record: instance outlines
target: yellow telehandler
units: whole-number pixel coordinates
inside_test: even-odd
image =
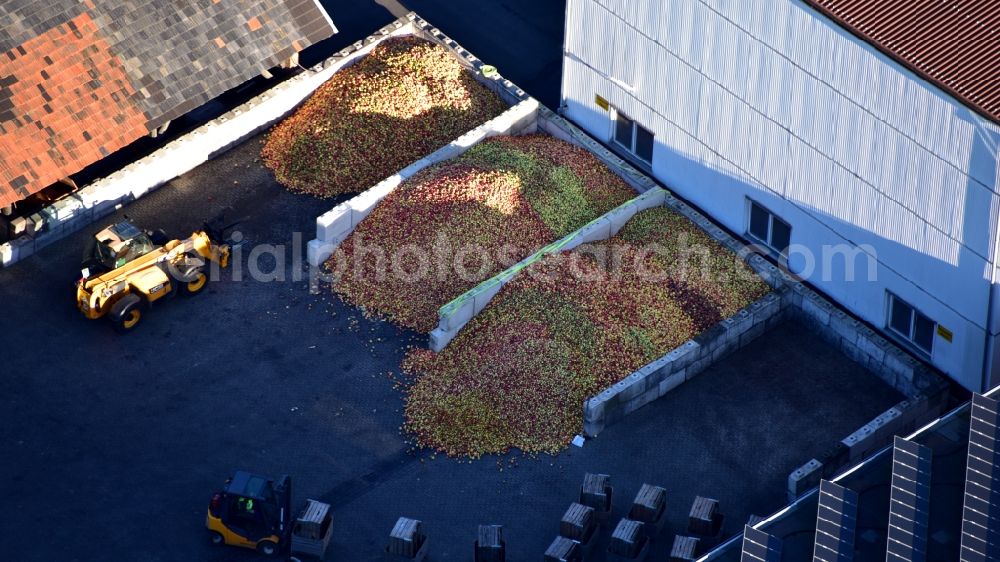
[[[88,319],[95,319],[107,316],[119,331],[126,332],[134,329],[152,304],[180,293],[191,295],[201,292],[208,282],[208,263],[213,262],[224,268],[229,265],[230,247],[218,240],[222,229],[215,229],[206,224],[204,230],[196,231],[186,240],[168,240],[163,231],[149,232],[141,230],[127,218],[98,232],[88,246],[84,254],[82,276],[77,282],[77,307]]]

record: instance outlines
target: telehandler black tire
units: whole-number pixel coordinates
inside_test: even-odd
[[[188,296],[194,295],[203,291],[207,285],[208,281],[207,275],[202,268],[197,268],[185,272],[182,279],[176,281],[178,287],[180,292]]]
[[[116,330],[123,333],[133,330],[141,321],[143,313],[142,299],[138,296],[130,293],[124,296],[113,305],[109,316]]]

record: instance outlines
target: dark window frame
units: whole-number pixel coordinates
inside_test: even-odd
[[[629,154],[645,164],[651,167],[653,158],[653,152],[655,145],[655,133],[639,124],[636,120],[630,117],[626,114],[615,108],[615,114],[612,135],[612,141],[617,145],[627,151]],[[638,152],[639,142],[639,130],[649,135],[649,159],[642,155]],[[623,121],[627,121],[630,129],[630,137],[629,144],[624,143],[619,139],[620,126]]]
[[[747,205],[746,232],[747,236],[764,245],[778,256],[788,258],[788,249],[791,245],[792,231],[792,225],[770,210],[752,199],[747,198],[748,206]],[[767,231],[764,236],[754,231],[754,214],[755,210],[766,215],[767,226]],[[775,244],[774,236],[776,222],[787,231],[787,242],[782,248]]]
[[[934,338],[938,323],[930,317],[922,312],[916,307],[892,292],[887,290],[886,330],[914,349],[928,356],[932,355]],[[929,327],[929,333],[926,333],[927,341],[922,343],[922,336],[918,333],[922,323],[924,328]],[[904,316],[908,317],[905,320],[907,325],[905,331],[896,326],[897,321]],[[898,306],[903,310],[897,310]]]

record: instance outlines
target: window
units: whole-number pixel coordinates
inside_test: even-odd
[[[654,138],[653,133],[639,125],[637,123],[620,112],[616,112],[615,122],[614,137],[615,142],[642,160],[648,163],[652,162]]]
[[[763,207],[751,200],[749,205],[748,234],[766,245],[776,252],[782,255],[787,255],[787,251],[790,244],[791,232],[791,226]]]
[[[889,292],[888,326],[890,330],[928,354],[932,352],[933,336],[937,324],[914,307],[893,294]]]

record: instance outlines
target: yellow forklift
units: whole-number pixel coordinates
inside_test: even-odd
[[[206,524],[212,544],[235,546],[254,549],[268,557],[289,549],[292,555],[305,555],[320,558],[324,556],[332,535],[332,519],[329,505],[310,499],[293,522],[291,518],[291,479],[286,475],[273,479],[244,471],[236,471],[225,483],[222,490],[212,495],[206,516]]]
[[[232,226],[220,227],[221,217],[184,240],[169,240],[162,231],[143,231],[127,219],[111,225],[97,233],[84,252],[81,277],[76,284],[77,307],[89,320],[108,316],[118,331],[126,332],[135,328],[151,305],[179,293],[191,295],[201,292],[208,282],[207,270],[208,262],[213,262],[224,268],[228,266],[231,248],[219,240],[223,230]]]

